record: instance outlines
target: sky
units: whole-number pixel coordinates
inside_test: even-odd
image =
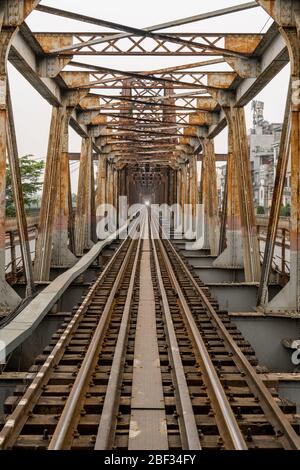
[[[248,3],[244,1],[221,0],[199,1],[193,0],[111,0],[107,2],[96,0],[43,0],[41,4],[59,8],[136,27],[145,27],[168,21],[235,5],[239,3]],[[10,64],[9,72],[18,144],[20,155],[31,154],[37,159],[46,157],[51,111],[51,107]],[[266,32],[272,21],[261,7],[250,10],[170,29],[163,32],[172,32],[176,31],[185,32],[220,32],[253,33]],[[265,119],[271,122],[282,122],[289,77],[289,65],[268,85],[256,98],[265,102]],[[195,58],[178,58],[174,57],[96,57],[96,64],[118,69],[131,70],[135,69],[146,70],[192,62]],[[106,29],[38,12],[33,12],[26,21],[32,31],[110,31]],[[224,154],[227,150],[227,133],[225,129],[215,140],[216,152]],[[80,139],[71,128],[70,133],[70,152],[80,152]],[[71,165],[72,185],[75,190],[78,173],[78,163]],[[247,127],[251,128],[251,103],[246,108]]]

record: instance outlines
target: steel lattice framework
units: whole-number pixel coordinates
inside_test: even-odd
[[[0,297],[5,299],[0,307],[11,309],[21,301],[5,280],[4,265],[5,243],[5,162],[8,154],[12,171],[15,200],[28,292],[32,292],[34,281],[48,281],[51,265],[70,266],[94,241],[96,209],[105,203],[116,204],[119,195],[130,195],[132,200],[140,199],[141,193],[153,192],[159,201],[192,205],[194,209],[200,197],[204,205],[208,229],[207,245],[213,255],[218,255],[217,266],[244,265],[246,282],[260,282],[259,305],[267,309],[300,309],[300,238],[299,234],[300,206],[299,176],[300,160],[300,139],[298,86],[300,78],[299,51],[299,2],[295,0],[260,0],[144,28],[137,28],[43,5],[37,0],[0,0],[1,44],[0,105]],[[292,69],[276,183],[268,229],[269,236],[262,268],[260,262],[253,202],[244,108],[283,68],[289,61]],[[13,116],[7,73],[7,60],[15,67],[53,108],[35,263],[33,270],[29,249]],[[291,263],[290,281],[281,293],[268,305],[267,289],[274,248],[287,161],[290,154],[292,171]],[[261,7],[272,17],[273,23],[265,34],[201,33],[201,21],[217,17]],[[24,20],[34,11],[49,15],[52,19],[57,16],[111,30],[114,32],[32,32]],[[156,57],[187,58],[186,64],[150,70],[123,70],[105,67],[102,58],[107,56],[137,57],[142,56]],[[227,125],[228,131],[227,179],[221,221],[218,213],[215,158],[226,159],[215,155],[214,139]],[[77,207],[74,221],[72,215],[69,159],[80,157],[69,153],[68,143],[69,125],[82,137]],[[197,32],[164,32],[169,29],[193,23]],[[197,185],[197,159],[202,159],[203,165],[200,196]],[[98,169],[95,175],[93,161],[98,158]]]

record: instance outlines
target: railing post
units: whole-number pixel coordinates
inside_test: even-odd
[[[14,282],[16,281],[17,273],[16,253],[15,244],[15,236],[14,231],[10,231],[9,234],[10,242],[11,260],[11,266],[12,278]]]
[[[281,253],[282,263],[281,270],[283,275],[285,275],[285,262],[286,244],[286,230],[284,229],[282,229],[282,240]]]

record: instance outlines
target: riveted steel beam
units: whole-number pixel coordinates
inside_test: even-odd
[[[202,173],[202,203],[204,207],[204,222],[203,233],[204,237],[203,248],[210,249],[211,256],[216,256],[218,253],[219,239],[219,231],[220,229],[219,224],[218,207],[217,186],[216,163],[215,158],[214,141],[205,137],[200,139],[203,151]]]
[[[79,174],[76,211],[75,220],[75,250],[77,256],[82,256],[83,252],[91,248],[95,241],[95,204],[94,181],[94,174],[92,152],[92,137],[83,138],[82,143]]]
[[[13,28],[20,26],[31,12],[37,7],[41,0],[2,0],[1,11],[2,9],[2,27]]]
[[[16,33],[16,27],[10,25],[10,17],[6,15],[0,34],[0,310],[1,314],[5,314],[17,307],[21,300],[17,294],[7,283],[5,277],[5,230],[6,208],[6,163],[8,147],[7,134],[7,130],[9,121],[8,117],[7,88],[7,59],[13,38]],[[13,17],[11,23],[19,22],[19,11],[17,8],[17,17]],[[7,8],[12,6],[12,2],[4,4]],[[9,23],[9,27],[5,26]],[[10,132],[9,137],[12,137]]]
[[[15,208],[17,217],[18,232],[20,243],[24,271],[26,282],[26,297],[32,297],[34,290],[33,267],[29,243],[29,241],[27,222],[25,211],[24,200],[22,189],[21,173],[19,163],[19,156],[14,121],[14,117],[9,84],[7,84],[7,103],[8,111],[7,134],[7,150],[10,166]]]
[[[67,117],[67,110],[65,106],[60,108],[53,107],[50,128],[48,147],[44,180],[40,214],[40,221],[38,231],[38,236],[36,246],[36,254],[34,266],[34,276],[36,281],[49,281],[52,251],[52,239],[56,208],[56,203],[59,175],[59,164],[63,146],[65,128],[65,124]]]
[[[276,169],[276,175],[274,185],[276,189],[273,193],[272,203],[270,213],[263,261],[262,266],[262,272],[260,281],[260,285],[258,293],[257,304],[261,309],[265,309],[267,306],[269,298],[268,291],[268,284],[271,271],[273,258],[277,235],[283,192],[285,184],[286,172],[291,149],[291,96],[292,89],[290,82],[287,97],[281,139],[279,154]]]
[[[215,51],[223,55],[243,56],[242,54],[233,52],[224,48],[218,47],[213,44],[201,43],[185,40],[179,37],[175,38],[171,35],[153,32],[154,31],[162,28],[157,28],[157,25],[146,28],[145,29],[135,28],[100,19],[96,19],[89,17],[62,10],[60,10],[49,7],[39,6],[38,10],[53,14],[91,23],[123,31],[125,31],[131,35],[143,36],[162,41],[173,42],[188,46],[192,46],[197,49],[201,49]],[[77,49],[81,49],[88,46],[94,46],[103,42],[102,38],[98,39],[94,39],[69,46],[51,49],[49,52],[56,54],[71,51],[76,54]],[[184,24],[189,23],[188,19],[184,19]]]
[[[243,268],[244,266],[242,240],[242,226],[240,210],[240,205],[238,187],[236,157],[233,146],[233,132],[229,116],[229,110],[225,110],[229,120],[228,123],[228,152],[226,178],[226,191],[224,191],[223,200],[223,213],[222,224],[220,230],[222,244],[219,248],[219,257],[213,262],[213,266],[227,268]]]
[[[258,238],[254,212],[253,195],[250,166],[250,160],[248,152],[247,135],[244,108],[230,108],[230,117],[233,133],[233,145],[234,157],[236,161],[236,167],[238,184],[240,208],[242,227],[242,235],[244,262],[245,278],[246,282],[258,282],[260,278],[260,263]]]
[[[289,56],[291,64],[291,170],[291,215],[290,238],[290,280],[286,286],[270,301],[266,308],[269,311],[293,310],[299,312],[300,310],[300,101],[299,97],[300,83],[300,5],[298,1],[294,0],[259,0],[258,3],[271,15],[278,25],[282,36],[288,48]]]

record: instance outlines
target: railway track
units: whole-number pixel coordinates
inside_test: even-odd
[[[113,449],[145,450],[256,449],[300,449],[300,419],[293,404],[278,397],[275,390],[263,383],[256,371],[257,361],[253,350],[224,312],[220,311],[209,291],[180,256],[170,241],[159,238],[158,222],[143,211],[138,230],[139,237],[124,240],[97,280],[90,288],[79,307],[72,312],[28,373],[25,385],[17,388],[14,395],[7,400],[5,407],[7,417],[0,434],[0,449],[9,449],[90,450]]]

